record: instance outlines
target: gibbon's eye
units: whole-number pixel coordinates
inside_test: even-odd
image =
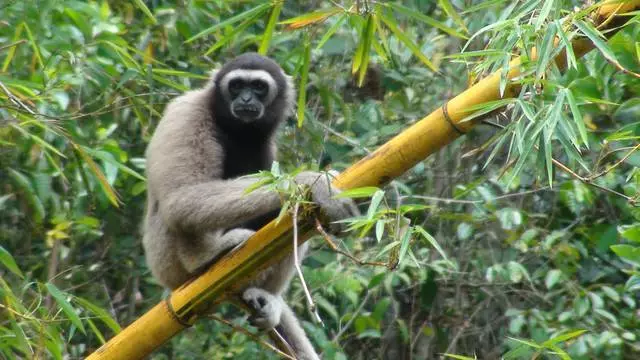
[[[244,84],[243,84],[242,80],[238,79],[235,79],[231,81],[228,86],[229,88],[229,93],[233,96],[237,95],[242,89]]]
[[[259,96],[265,96],[268,91],[268,86],[264,81],[256,80],[251,83],[251,86],[254,92],[255,93]]]

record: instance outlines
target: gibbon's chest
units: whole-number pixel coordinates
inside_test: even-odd
[[[227,139],[223,141],[224,163],[223,179],[230,179],[249,174],[255,173],[261,170],[266,170],[270,169],[273,159],[270,151],[268,142],[247,142],[231,141]]]

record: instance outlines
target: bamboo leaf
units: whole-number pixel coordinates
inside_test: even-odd
[[[468,32],[468,30],[462,18],[457,12],[449,0],[439,0],[438,2],[440,6],[452,19],[459,26],[466,32]]]
[[[385,191],[381,190],[377,190],[372,197],[366,216],[367,220],[372,220],[381,202],[384,198]]]
[[[616,63],[617,65],[618,61],[612,49],[608,45],[604,39],[603,35],[599,32],[590,24],[581,20],[577,20],[573,22],[583,34],[588,37],[603,55],[608,59]]]
[[[416,44],[414,44],[404,32],[403,32],[396,26],[395,21],[383,15],[382,14],[381,19],[385,24],[403,44],[409,48],[415,56],[419,59],[429,68],[433,71],[437,71],[437,69],[434,65],[421,51]]]
[[[151,20],[154,25],[156,25],[157,24],[157,20],[143,1],[144,0],[134,0],[135,5]]]
[[[325,44],[334,34],[342,24],[344,21],[348,16],[347,14],[343,14],[328,30],[323,36],[319,42],[316,48],[316,50],[318,50],[322,48]]]
[[[273,33],[283,5],[283,2],[279,2],[274,5],[266,27],[263,36],[261,44],[258,50],[258,53],[264,55],[266,54],[273,36]]]
[[[10,177],[14,180],[16,184],[23,192],[32,208],[33,212],[32,215],[36,223],[42,223],[42,222],[46,215],[45,207],[40,199],[37,195],[35,190],[32,185],[31,180],[21,173],[13,169],[9,168],[8,170]]]
[[[546,347],[570,340],[578,337],[587,332],[587,330],[579,329],[581,330],[576,330],[560,335],[557,336],[542,343],[541,345]]]
[[[5,249],[0,244],[0,263],[1,263],[10,271],[21,278],[24,278],[24,276],[11,254]]]
[[[304,115],[306,107],[306,89],[308,77],[311,58],[311,46],[309,36],[305,34],[305,43],[303,63],[301,74],[301,78],[299,88],[299,92],[297,106],[297,120],[298,127],[301,127],[304,121]]]
[[[555,23],[551,23],[548,27],[542,42],[541,46],[538,48],[536,72],[536,79],[541,79],[545,73],[548,65],[552,58],[552,53],[554,49],[554,41],[556,37],[556,28]]]
[[[411,9],[397,3],[384,3],[384,5],[406,16],[413,18],[438,29],[453,36],[464,39],[468,39],[467,36],[448,26],[428,16],[416,11],[415,9]],[[463,27],[467,31],[463,24],[462,28]]]
[[[379,188],[374,186],[368,187],[363,187],[345,190],[332,197],[335,198],[367,198],[373,196],[376,192],[381,190]]]
[[[589,146],[585,124],[581,113],[576,100],[571,90],[567,88],[564,90],[572,115],[572,117],[582,141],[582,142],[588,149]]]
[[[373,40],[375,29],[375,23],[373,14],[369,14],[367,17],[366,23],[363,34],[364,38],[362,41],[364,41],[363,47],[362,58],[359,70],[358,86],[362,86],[364,82],[365,77],[368,67],[369,63],[370,53],[371,44]]]
[[[3,64],[2,71],[4,73],[6,73],[11,62],[17,50],[17,46],[12,46],[9,50]],[[23,24],[19,24],[16,28],[15,33],[14,31],[13,41],[14,43],[19,41],[20,39],[23,28]]]
[[[577,69],[577,60],[575,54],[573,50],[573,46],[570,40],[567,36],[562,27],[562,26],[557,19],[554,23],[557,30],[557,32],[561,42],[564,46],[566,54],[567,64],[569,68]]]
[[[263,15],[271,6],[271,2],[264,2],[264,3],[242,13],[232,17],[217,24],[204,30],[190,38],[185,41],[185,43],[189,43],[206,36],[224,27],[254,16],[258,14]]]
[[[29,41],[34,52],[34,55],[41,68],[44,67],[44,63],[39,49],[39,45],[37,44],[29,27],[26,22],[23,22],[22,24],[26,32],[27,37]]]
[[[539,30],[544,24],[550,13],[553,8],[554,2],[554,0],[546,0],[544,3],[536,21],[535,28],[537,30]]]
[[[449,260],[446,254],[435,238],[424,229],[423,227],[419,226],[414,226],[414,231],[418,232],[424,239],[428,241],[431,246],[436,249],[436,250],[445,261],[449,261]]]
[[[212,46],[206,51],[204,55],[209,55],[218,49],[222,47],[228,43],[235,38],[237,34],[242,33],[251,25],[257,21],[257,20],[263,16],[263,13],[258,13],[253,16],[247,19],[236,27],[234,27],[232,31],[228,33],[222,38],[215,42],[213,46]]]
[[[553,155],[551,146],[552,142],[550,138],[551,130],[546,127],[543,130],[544,136],[539,137],[540,144],[540,148],[544,156],[544,164],[546,167],[547,174],[549,186],[551,188],[553,184],[553,160],[552,162]]]
[[[310,25],[319,23],[324,21],[330,17],[336,14],[343,12],[343,10],[337,7],[332,7],[330,8],[321,10],[305,14],[280,22],[280,24],[286,24],[288,30],[293,30],[302,28]]]
[[[86,330],[74,308],[72,306],[66,299],[66,294],[58,289],[53,283],[47,282],[45,285],[48,291],[56,301],[64,313],[69,319],[73,325],[77,328],[84,334],[86,334]]]
[[[81,306],[86,309],[90,311],[115,333],[122,331],[120,325],[113,319],[109,313],[100,307],[83,298],[78,297],[74,297],[73,300]]]
[[[73,148],[80,156],[87,165],[98,181],[103,192],[107,198],[115,207],[119,207],[120,201],[119,197],[115,191],[111,186],[108,181],[106,177],[100,168],[90,156],[88,155],[86,150],[82,147],[76,144],[72,144]]]

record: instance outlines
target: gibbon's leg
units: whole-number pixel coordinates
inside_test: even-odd
[[[240,228],[235,228],[221,235],[222,231],[208,232],[195,241],[183,242],[178,243],[177,254],[182,264],[189,273],[196,273],[203,269],[205,266],[215,262],[231,251],[245,243],[247,239],[253,235],[256,231]]]
[[[252,323],[261,328],[266,329],[271,329],[275,328],[284,338],[287,343],[292,347],[295,352],[295,357],[302,360],[319,360],[319,358],[292,310],[284,301],[281,296],[272,294],[262,289],[253,287],[246,290],[243,294],[243,300],[255,311],[255,315],[252,319]]]

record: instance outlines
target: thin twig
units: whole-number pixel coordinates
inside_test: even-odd
[[[32,115],[35,115],[35,113],[32,109],[27,106],[17,97],[0,81],[0,87],[7,96],[9,100],[17,106],[22,108]]]
[[[592,181],[608,173],[626,161],[633,153],[639,149],[640,149],[640,144],[638,144],[634,147],[618,161],[609,167],[596,174],[590,176],[586,178],[588,181]]]
[[[323,237],[327,243],[333,251],[345,256],[360,265],[367,265],[387,267],[389,266],[388,263],[382,262],[376,262],[364,261],[355,257],[352,255],[338,248],[336,244],[331,240],[331,236],[325,231],[320,221],[316,218],[315,220],[316,224],[316,228]]]
[[[309,290],[304,279],[298,255],[298,237],[297,220],[299,208],[299,202],[296,202],[293,211],[292,220],[293,218],[293,238],[294,244],[293,249],[294,263],[296,270],[301,282],[309,308],[309,310],[314,316],[316,321],[324,327],[324,324],[318,312]]]
[[[0,51],[4,50],[4,49],[16,46],[27,42],[27,41],[23,39],[18,41],[17,41],[13,43],[1,46],[0,47]]]
[[[248,336],[261,345],[266,348],[270,350],[287,359],[296,360],[295,358],[283,352],[267,342],[262,339],[257,335],[242,327],[236,325],[214,314],[208,314],[207,317],[224,324],[228,326],[234,330],[234,331],[242,333]],[[280,338],[282,338],[280,334],[276,332]]]
[[[331,341],[335,343],[339,340],[339,339],[349,328],[358,316],[356,316],[360,313],[371,296],[372,292],[368,291],[358,307],[347,322],[332,339]]]
[[[576,179],[586,184],[594,187],[603,191],[608,192],[615,195],[625,199],[628,202],[634,206],[636,202],[636,199],[623,194],[617,191],[600,185],[593,182],[588,178],[586,178],[578,174],[562,163],[554,158],[552,158],[552,162],[563,171],[574,177]]]

